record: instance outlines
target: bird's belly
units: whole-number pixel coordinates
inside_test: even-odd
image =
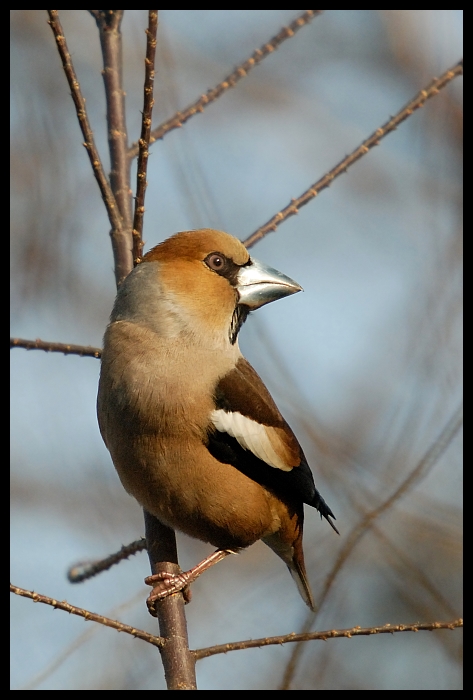
[[[278,512],[281,503],[268,491],[230,465],[222,463],[212,457],[204,445],[183,447],[183,439],[176,439],[174,446],[168,439],[165,449],[157,450],[155,440],[139,437],[139,445],[135,443],[132,450],[112,456],[120,478],[125,488],[145,509],[167,525],[220,548],[247,547],[256,541],[277,531],[280,526]]]

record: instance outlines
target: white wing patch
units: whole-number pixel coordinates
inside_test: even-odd
[[[241,446],[246,450],[250,450],[254,455],[270,466],[285,471],[291,471],[292,467],[287,464],[276,452],[271,442],[268,432],[272,431],[279,441],[279,436],[275,435],[273,430],[270,426],[265,426],[254,421],[238,412],[227,412],[222,409],[218,409],[211,412],[211,420],[216,429],[220,432],[225,432],[236,439]]]

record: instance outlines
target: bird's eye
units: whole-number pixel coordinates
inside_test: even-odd
[[[227,261],[225,256],[221,254],[217,253],[210,253],[205,260],[205,261],[209,268],[217,272],[221,272],[224,268]]]

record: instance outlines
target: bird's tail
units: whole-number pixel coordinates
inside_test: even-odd
[[[316,608],[311,589],[308,580],[305,567],[302,545],[302,535],[303,513],[302,511],[296,519],[286,521],[287,525],[294,525],[283,532],[280,531],[264,538],[263,541],[285,562],[302,598],[311,610],[315,612]]]
[[[294,557],[292,561],[287,564],[290,573],[298,588],[300,594],[304,601],[313,612],[316,612],[316,608],[311,589],[308,580],[303,559],[297,559]]]

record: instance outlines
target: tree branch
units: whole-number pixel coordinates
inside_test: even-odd
[[[123,18],[124,10],[92,10],[91,13],[95,18],[99,31],[104,67],[102,74],[104,82],[107,110],[108,139],[111,162],[110,182],[126,229],[131,231],[131,195],[129,169],[127,158],[127,134],[125,104],[125,95],[122,74],[123,69],[121,23]]]
[[[159,621],[160,633],[166,641],[164,646],[160,649],[168,690],[197,690],[195,672],[195,657],[189,649],[186,619],[184,609],[184,598],[182,592],[177,593],[155,603],[155,610]],[[144,510],[147,545],[152,574],[166,572],[177,575],[181,570],[178,564],[177,549],[174,531],[163,524]]]
[[[132,207],[130,179],[130,165],[127,156],[128,149],[125,104],[125,92],[123,88],[123,69],[121,23],[123,18],[124,10],[90,10],[95,19],[99,32],[103,61],[103,76],[107,108],[108,140],[111,166],[110,177],[110,184],[115,197],[122,218],[126,236],[124,240],[117,241],[120,251],[120,277],[117,277],[117,287],[132,268],[132,239],[131,235],[132,223]],[[112,231],[112,246],[115,233]]]
[[[121,248],[125,265],[120,273],[128,274],[133,266],[133,252],[130,192],[129,186],[131,161],[126,152],[127,137],[122,84],[122,63],[120,26],[123,11],[93,10],[93,14],[99,27],[104,59],[104,81],[108,108],[109,142],[112,164],[112,188],[117,187],[116,196],[125,208],[123,212],[129,234],[127,246]],[[167,640],[162,652],[162,658],[168,689],[196,689],[195,662],[189,650],[183,599],[180,595],[170,597],[156,606],[162,636]],[[163,525],[154,517],[145,513],[146,536],[152,574],[170,570],[174,573],[179,571],[176,542],[174,531]],[[142,139],[143,143],[141,164],[137,182],[146,185],[146,175],[144,166],[148,151],[143,134],[151,128],[146,123],[151,114],[157,22],[157,11],[150,11],[147,47],[145,87],[145,105],[143,115]],[[138,226],[143,217],[144,188],[139,183],[137,196]],[[135,247],[136,259],[141,255],[141,235]],[[117,285],[123,279],[116,271]]]
[[[158,22],[158,10],[149,10],[149,22],[147,32],[147,46],[145,64],[144,100],[141,135],[139,142],[139,147],[136,194],[133,227],[132,233],[133,241],[133,261],[135,265],[141,261],[143,245],[142,237],[145,194],[147,186],[147,165],[148,161],[153,107],[154,103],[153,97],[155,70],[156,38]]]
[[[111,227],[112,244],[115,261],[115,272],[118,285],[131,268],[131,262],[128,263],[126,254],[127,236],[116,199],[106,177],[94,139],[92,130],[87,115],[86,106],[73,65],[57,10],[47,10],[50,19],[49,23],[54,34],[66,77],[68,81],[80,126],[84,139],[84,145],[88,153],[94,174],[99,186],[104,203],[106,207]],[[129,256],[131,261],[131,250]]]
[[[62,343],[45,341],[39,339],[33,340],[29,340],[18,338],[10,338],[10,348],[18,347],[30,350],[42,350],[48,352],[59,352],[65,354],[75,354],[81,356],[87,356],[96,358],[100,358],[102,353],[101,349],[96,347]]]
[[[352,165],[363,157],[387,135],[396,129],[398,125],[408,118],[428,100],[436,95],[457,76],[463,74],[463,59],[439,77],[434,79],[427,87],[422,90],[402,109],[393,117],[369,136],[362,144],[346,157],[301,195],[297,198],[291,200],[290,204],[276,214],[268,221],[242,242],[248,249],[269,233],[276,230],[281,223],[290,217],[297,214],[300,208],[317,196],[320,192],[329,187],[333,180],[346,171]]]
[[[147,547],[145,538],[141,538],[123,546],[118,552],[112,554],[105,558],[98,560],[78,563],[69,568],[67,575],[68,579],[71,583],[80,583],[93,577],[135,554],[142,551]]]
[[[116,630],[120,632],[124,632],[149,643],[161,649],[165,643],[165,640],[120,622],[72,605],[64,601],[58,601],[52,598],[10,584],[10,591],[17,595],[28,598],[36,602],[45,604],[83,618],[88,621],[93,621]]]
[[[231,651],[274,645],[280,645],[293,642],[303,642],[313,640],[323,640],[339,638],[349,638],[357,636],[368,636],[378,634],[393,634],[399,632],[408,632],[431,631],[442,629],[448,629],[452,630],[463,626],[463,619],[459,619],[447,622],[437,622],[391,625],[387,624],[383,626],[366,628],[354,627],[350,629],[334,630],[329,630],[318,632],[309,632],[300,634],[292,633],[287,635],[223,644],[199,649],[193,652],[196,660]]]
[[[89,626],[89,627],[66,646],[61,648],[60,652],[41,670],[20,686],[16,690],[35,690],[38,685],[42,683],[62,666],[79,648],[93,637],[100,629],[99,625]],[[130,599],[113,607],[108,614],[116,617],[136,603],[142,601],[142,590],[134,594]]]
[[[266,57],[272,53],[286,40],[294,36],[299,29],[306,25],[315,17],[321,14],[324,10],[306,10],[288,26],[281,29],[279,33],[253,53],[250,58],[242,63],[230,74],[224,80],[208,91],[184,110],[176,113],[170,118],[151,131],[150,144],[162,138],[171,131],[181,127],[193,116],[204,111],[206,107],[220,97],[223,93],[232,88]],[[130,148],[128,154],[129,158],[135,157],[138,153],[139,147],[138,143],[134,143]]]

